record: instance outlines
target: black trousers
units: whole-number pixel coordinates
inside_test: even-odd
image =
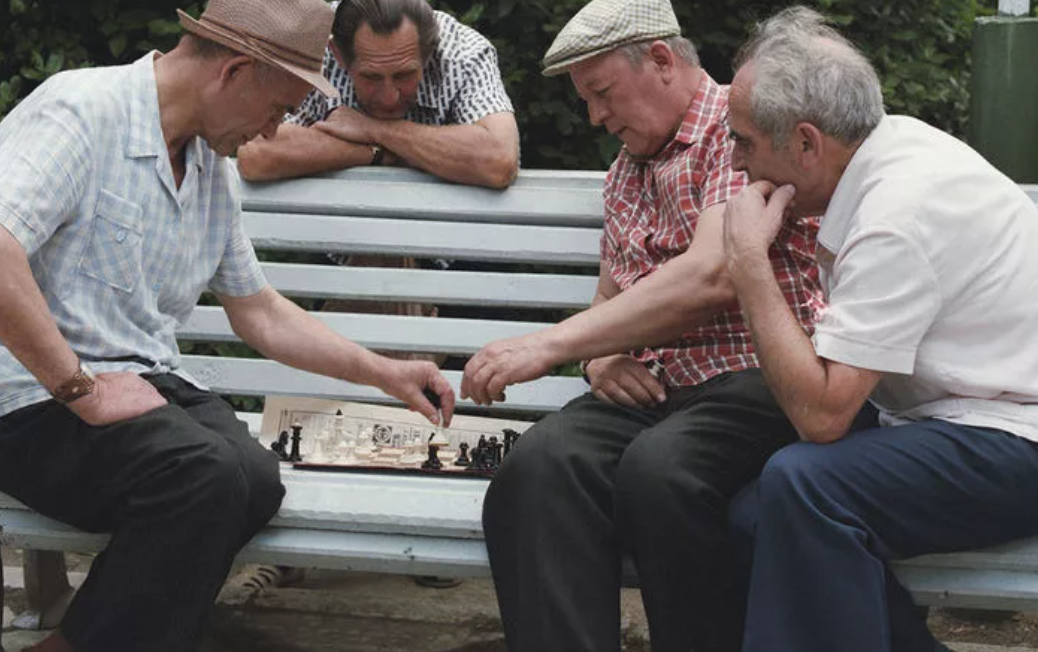
[[[719,376],[699,386],[672,391],[666,403],[652,410],[634,410],[600,401],[588,393],[526,431],[504,462],[487,490],[482,522],[510,652],[604,652],[619,651],[621,558],[627,552],[636,564],[654,651],[738,652],[742,635],[744,596],[729,539],[727,512],[729,499],[758,475],[766,460],[777,450],[797,437],[767,388],[758,369]]]
[[[148,377],[171,404],[126,422],[103,427],[91,427],[53,400],[21,409],[0,419],[0,489],[41,513],[87,531],[112,533],[110,545],[96,558],[86,580],[73,601],[60,628],[77,652],[184,652],[198,649],[206,618],[238,550],[276,513],[284,493],[275,456],[256,442],[228,404],[213,393],[200,391],[172,374]]]

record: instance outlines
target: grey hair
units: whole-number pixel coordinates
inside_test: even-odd
[[[674,36],[662,40],[681,60],[694,67],[698,67],[700,62],[696,48],[690,40],[681,36]],[[639,67],[649,53],[653,43],[661,39],[654,39],[632,43],[622,46],[618,50],[626,55],[634,67]]]
[[[418,35],[420,53],[423,63],[429,60],[439,45],[440,37],[438,24],[433,9],[426,0],[342,0],[336,10],[331,32],[332,37],[347,65],[352,64],[355,56],[354,44],[355,34],[366,23],[375,34],[383,36],[396,32],[406,18],[415,25]]]
[[[824,134],[849,145],[861,141],[877,126],[884,114],[882,91],[878,76],[868,59],[852,44],[831,26],[821,14],[802,6],[795,6],[783,10],[757,27],[736,58],[736,70],[751,62],[754,66],[755,78],[750,98],[751,118],[756,126],[772,139],[773,147],[785,147],[796,125],[801,122],[812,123]]]

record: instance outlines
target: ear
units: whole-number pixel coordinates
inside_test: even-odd
[[[648,56],[654,68],[659,71],[665,83],[669,83],[675,78],[675,56],[673,51],[665,42],[657,40],[653,42],[649,49]]]
[[[256,62],[252,57],[243,54],[233,56],[226,59],[221,63],[219,71],[219,80],[221,88],[225,88],[238,82],[246,75],[253,72]]]
[[[334,38],[329,38],[328,45],[332,52],[333,56],[338,64],[343,68],[347,68],[344,58],[341,51]]]
[[[824,155],[824,149],[826,144],[824,136],[816,126],[807,122],[801,122],[796,125],[792,134],[790,146],[800,165],[804,169],[809,169],[821,163]]]

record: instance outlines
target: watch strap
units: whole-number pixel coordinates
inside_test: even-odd
[[[52,397],[58,402],[64,404],[68,404],[93,392],[95,388],[96,384],[93,374],[90,371],[82,362],[76,372],[68,379],[51,392]]]

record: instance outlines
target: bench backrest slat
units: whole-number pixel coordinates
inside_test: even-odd
[[[598,278],[591,276],[423,270],[305,265],[299,264],[265,263],[262,268],[272,286],[287,296],[393,301],[492,307],[526,307],[553,309],[586,308],[594,293]]]
[[[467,223],[443,221],[410,221],[403,223],[398,219],[316,215],[278,212],[268,213],[246,211],[244,217],[247,230],[256,249],[276,251],[318,251],[409,256],[446,259],[598,267],[600,228]]]
[[[265,395],[298,395],[337,400],[361,401],[375,403],[399,403],[396,400],[369,386],[358,385],[297,370],[269,360],[183,355],[183,365],[186,370],[215,391],[222,394]],[[491,412],[503,411],[529,413],[533,416],[556,410],[570,400],[587,391],[587,387],[581,378],[567,377],[546,377],[535,382],[514,386],[507,390],[508,402],[490,407]],[[455,388],[460,386],[461,372],[447,371],[445,375]],[[473,405],[467,401],[458,401],[463,405]]]
[[[391,315],[316,312],[312,314],[340,334],[357,343],[374,350],[441,353],[453,355],[472,355],[487,343],[502,337],[517,337],[545,328],[544,323],[469,319],[412,317]],[[180,341],[196,341],[225,342],[238,340],[224,311],[220,307],[198,306],[188,320],[178,331]]]

